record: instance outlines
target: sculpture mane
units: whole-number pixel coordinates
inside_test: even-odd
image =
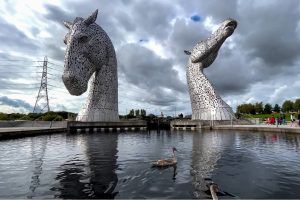
[[[221,97],[217,94],[215,90],[206,77],[203,73],[203,69],[209,67],[213,63],[217,56],[219,50],[224,42],[228,37],[232,35],[237,25],[236,21],[232,19],[228,19],[223,22],[219,27],[209,38],[204,41],[198,42],[194,48],[190,51],[184,51],[189,57],[187,68],[187,78],[191,102],[192,110],[192,119],[205,120],[229,120],[234,118],[233,112],[229,105],[221,99]]]
[[[65,37],[64,42],[67,46],[65,53],[64,70],[62,78],[65,85],[70,94],[78,96],[86,92],[89,82],[89,92],[87,100],[84,106],[79,113],[76,120],[79,121],[115,121],[119,119],[118,110],[118,88],[117,65],[117,61],[113,45],[110,39],[104,30],[98,25],[95,22],[97,18],[98,10],[96,10],[91,16],[86,19],[78,17],[72,22],[63,22],[69,31]]]

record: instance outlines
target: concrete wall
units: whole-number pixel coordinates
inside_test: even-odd
[[[263,132],[270,132],[291,133],[300,133],[300,128],[296,127],[280,127],[272,126],[254,125],[232,125],[234,126],[226,125],[222,125],[218,126],[214,126],[213,129],[216,130],[237,130],[244,131]]]
[[[249,118],[248,120],[252,122],[252,124],[262,124],[262,122],[263,122],[261,118]]]
[[[0,128],[11,127],[44,127],[61,128],[66,128],[67,126],[67,121],[32,121],[0,121]]]
[[[249,125],[253,124],[251,121],[243,119],[235,120],[217,120],[213,121],[207,120],[198,120],[180,119],[175,119],[177,120],[172,120],[170,124],[172,130],[173,129],[185,130],[189,129],[194,130],[200,129],[204,127],[218,126],[221,125]]]
[[[147,122],[143,120],[134,120],[136,121],[131,120],[127,120],[125,121],[107,122],[88,122],[70,121],[68,123],[68,127],[79,127],[77,128],[84,127],[140,127],[147,126]]]
[[[170,123],[170,125],[171,129],[175,129],[179,127],[190,127],[188,128],[194,127],[196,129],[200,129],[203,123],[201,122],[203,121],[197,120],[181,119],[175,119],[177,120],[172,120]]]

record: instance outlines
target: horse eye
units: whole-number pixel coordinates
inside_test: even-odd
[[[88,37],[86,36],[82,36],[77,40],[81,43],[84,43],[88,41]]]

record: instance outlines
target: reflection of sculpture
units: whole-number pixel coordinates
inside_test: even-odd
[[[214,133],[209,133],[193,134],[193,149],[192,153],[191,174],[193,178],[193,182],[194,190],[193,194],[195,198],[200,199],[206,199],[211,197],[203,192],[207,190],[205,178],[211,178],[213,172],[218,161],[221,157],[222,150],[221,148],[225,140],[221,140],[225,138],[219,138],[218,134]]]
[[[81,146],[86,154],[76,154],[76,153],[68,155],[68,160],[65,162],[58,168],[59,172],[55,179],[59,182],[50,190],[56,191],[55,196],[56,198],[69,199],[114,199],[118,193],[115,189],[118,182],[118,178],[115,172],[117,170],[118,134],[92,134],[85,138],[75,137],[76,141],[73,142],[82,141]]]
[[[228,37],[232,35],[237,25],[236,20],[228,19],[223,22],[220,26],[208,39],[204,41],[200,41],[191,51],[185,51],[186,54],[190,55],[189,60],[187,66],[187,78],[191,102],[192,110],[192,119],[209,120],[230,120],[233,116],[232,110],[221,98],[215,91],[213,87],[203,73],[203,69],[209,67],[213,62],[216,58],[219,50],[223,43]]]
[[[118,112],[118,89],[117,66],[117,62],[114,48],[110,39],[104,30],[100,26],[95,23],[97,17],[98,9],[91,16],[86,19],[78,17],[72,22],[64,22],[65,26],[69,29],[64,41],[67,46],[65,56],[65,66],[62,78],[64,83],[71,95],[82,95],[87,89],[88,82],[90,79],[90,89],[87,101],[84,107],[78,115],[77,120],[80,121],[114,121],[119,119]]]

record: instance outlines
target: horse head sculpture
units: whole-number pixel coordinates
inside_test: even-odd
[[[212,35],[205,40],[198,42],[195,46],[191,51],[184,51],[189,57],[187,65],[187,78],[191,102],[192,112],[192,119],[197,120],[230,120],[235,118],[232,110],[230,106],[225,102],[221,98],[217,93],[207,78],[203,73],[203,69],[209,67],[213,63],[216,58],[218,54],[219,50],[226,39],[232,35],[237,26],[237,22],[232,19],[228,19],[221,23],[216,31],[212,33]]]
[[[94,22],[97,20],[98,9],[92,15],[85,19],[78,17],[72,22],[64,22],[64,24],[69,30],[65,37],[64,42],[67,46],[65,54],[64,69],[62,79],[66,87],[70,94],[78,96],[87,91],[89,81],[90,83],[90,88],[88,98],[86,104],[79,113],[77,117],[77,121],[115,121],[119,119],[118,112],[118,89],[117,62],[115,52],[112,42],[104,30]]]

